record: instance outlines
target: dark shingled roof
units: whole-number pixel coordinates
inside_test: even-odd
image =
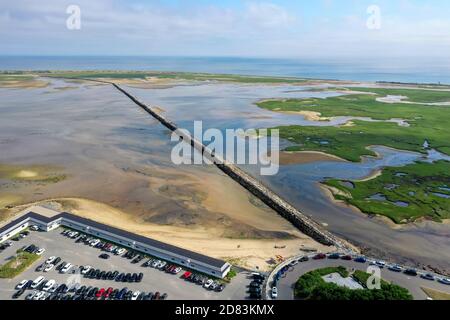
[[[60,218],[66,218],[79,223],[124,237],[136,242],[138,242],[188,258],[220,269],[227,262],[184,249],[158,241],[123,230],[100,223],[65,212],[59,214],[51,218],[32,212],[30,212],[11,222],[0,228],[0,233],[28,218],[33,218],[45,222],[47,224]]]

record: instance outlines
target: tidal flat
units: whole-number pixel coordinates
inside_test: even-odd
[[[34,189],[32,185],[23,186],[12,193],[22,198],[21,203],[40,201],[54,201],[78,213],[113,223],[123,224],[159,239],[219,257],[236,258],[245,266],[267,267],[274,254],[289,256],[306,247],[321,247],[306,237],[228,178],[211,166],[175,166],[170,161],[170,133],[108,85],[74,80],[63,80],[44,78],[52,83],[46,89],[18,90],[0,89],[4,100],[0,104],[1,112],[10,120],[0,119],[0,141],[6,152],[0,154],[0,163],[19,165],[43,164],[63,167],[67,180]],[[361,247],[364,252],[402,263],[449,271],[450,251],[450,225],[427,221],[421,221],[395,228],[381,220],[361,213],[350,207],[337,204],[320,188],[320,183],[330,178],[350,181],[363,179],[378,170],[392,166],[404,166],[428,156],[426,154],[373,145],[357,162],[312,157],[307,162],[291,158],[281,166],[279,174],[271,177],[259,176],[259,168],[252,166],[241,167],[269,186],[299,209],[338,235]],[[353,115],[335,118],[329,121],[312,121],[299,114],[285,114],[260,108],[255,103],[265,99],[322,99],[340,96],[341,92],[313,90],[325,86],[327,82],[303,83],[238,83],[230,81],[184,80],[182,84],[177,80],[170,85],[138,87],[133,83],[122,85],[141,100],[153,106],[159,106],[164,115],[184,128],[192,129],[193,121],[202,119],[205,128],[263,128],[294,125],[325,129],[347,125]],[[294,142],[288,137],[282,141],[282,148],[293,146]],[[55,88],[77,85],[77,89],[60,91]],[[214,248],[207,244],[214,240]],[[286,245],[285,249],[273,249]]]

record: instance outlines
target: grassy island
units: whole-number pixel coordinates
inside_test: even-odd
[[[369,118],[378,122],[355,120],[340,126],[327,126],[323,127],[294,125],[278,127],[281,137],[289,140],[296,145],[287,148],[287,151],[319,151],[335,155],[350,161],[358,162],[363,155],[375,156],[374,152],[366,148],[372,145],[382,145],[394,148],[425,153],[424,142],[428,141],[430,147],[446,154],[450,154],[450,132],[447,127],[450,122],[449,105],[431,105],[429,104],[450,102],[450,91],[410,89],[388,89],[360,88],[356,90],[367,93],[345,95],[323,99],[319,98],[313,98],[263,101],[258,103],[259,107],[278,112],[314,112],[320,114],[321,120],[326,121],[331,118],[340,116]],[[387,96],[403,96],[401,102],[388,103],[378,100]],[[387,122],[393,119],[403,119],[407,125],[401,125],[395,122]]]
[[[419,218],[424,217],[437,221],[450,218],[450,161],[440,161],[435,163],[420,162],[399,168],[393,167],[385,168],[380,176],[368,181],[342,181],[334,179],[326,181],[325,184],[342,191],[334,197],[357,207],[364,213],[386,216],[397,223],[411,222]]]
[[[413,298],[409,291],[397,285],[381,280],[381,288],[377,289],[369,290],[366,285],[369,274],[361,271],[355,271],[352,275],[343,267],[330,267],[328,268],[318,269],[307,273],[301,276],[296,283],[294,291],[295,295],[298,299],[309,300],[412,300]],[[350,277],[355,281],[360,284],[363,289],[350,289],[346,287],[342,287],[334,283],[327,283],[322,277],[333,273],[337,273],[344,278]]]

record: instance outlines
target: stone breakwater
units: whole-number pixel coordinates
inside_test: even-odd
[[[190,135],[179,130],[175,124],[156,111],[139,100],[115,83],[111,83],[114,87],[125,95],[170,130],[177,133],[180,138],[191,145],[203,154],[203,156],[212,162],[222,171],[237,182],[283,217],[289,221],[303,233],[309,236],[322,244],[330,246],[334,246],[339,249],[349,251],[355,251],[353,246],[335,236],[325,229],[319,224],[302,213],[260,182],[236,166],[218,156],[201,142],[196,140]]]

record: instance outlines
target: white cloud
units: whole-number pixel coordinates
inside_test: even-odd
[[[390,12],[383,6],[383,22],[381,30],[367,30],[366,25],[367,14],[365,10],[350,10],[351,13],[313,16],[303,16],[303,12],[265,1],[243,2],[241,7],[229,7],[212,2],[208,5],[183,2],[176,5],[164,5],[162,1],[143,2],[139,5],[117,0],[78,0],[74,1],[48,0],[35,1],[17,0],[12,2],[0,1],[0,54],[130,54],[153,55],[230,55],[314,57],[389,55],[450,55],[449,20],[434,18],[431,6],[423,7],[424,16],[413,19],[402,12]],[[82,28],[79,32],[66,30],[66,7],[74,2],[81,7]],[[402,9],[420,14],[422,7],[411,6],[408,1],[403,0]],[[333,0],[323,0],[325,5],[333,10]]]

